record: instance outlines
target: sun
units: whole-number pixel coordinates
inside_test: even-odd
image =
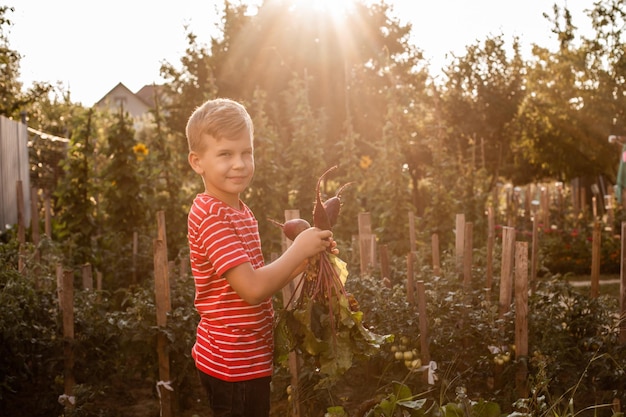
[[[355,0],[291,0],[292,8],[296,8],[301,11],[309,10],[318,14],[323,14],[334,20],[343,20],[348,14],[354,10],[354,4]]]

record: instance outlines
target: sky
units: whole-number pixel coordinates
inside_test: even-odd
[[[163,61],[179,66],[180,58],[185,55],[187,28],[196,35],[199,44],[209,44],[211,36],[218,36],[217,26],[223,0],[116,0],[98,1],[72,0],[4,0],[3,4],[16,9],[6,15],[12,22],[7,34],[10,48],[21,54],[20,67],[20,80],[26,89],[35,81],[60,83],[71,92],[71,100],[90,107],[121,82],[135,93],[144,85],[163,82],[158,73]],[[482,0],[385,0],[393,7],[392,14],[403,23],[411,23],[411,42],[423,51],[430,63],[431,73],[435,75],[448,61],[450,54],[462,55],[467,46],[483,40],[489,36],[503,35],[508,45],[516,35],[521,39],[524,56],[529,57],[532,43],[551,48],[557,45],[543,12],[551,14],[552,5],[567,6],[572,13],[574,25],[584,32],[589,25],[585,10],[592,7],[592,0]],[[346,0],[331,0],[336,3]]]

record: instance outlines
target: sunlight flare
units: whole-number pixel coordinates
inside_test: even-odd
[[[312,12],[325,14],[333,20],[341,20],[354,9],[354,0],[317,0],[313,1],[309,0],[292,0],[292,8],[296,8],[302,11],[309,10]]]

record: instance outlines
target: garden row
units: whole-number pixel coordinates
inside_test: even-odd
[[[550,331],[533,328],[543,311],[533,311],[533,297],[543,297],[540,302],[561,303],[564,311],[575,302],[587,303],[569,292],[563,298],[555,288],[546,288],[547,278],[537,278],[540,237],[537,211],[533,217],[530,243],[516,240],[516,228],[503,226],[501,235],[496,234],[496,221],[492,210],[487,210],[487,251],[482,259],[473,259],[480,251],[473,247],[473,223],[465,221],[464,215],[457,215],[455,251],[451,256],[441,255],[437,235],[433,233],[430,248],[416,250],[413,214],[408,214],[411,248],[404,265],[389,257],[383,245],[377,244],[369,212],[359,215],[359,234],[352,252],[358,254],[359,271],[353,271],[347,284],[363,304],[364,318],[373,328],[394,332],[397,341],[390,346],[382,346],[380,354],[369,364],[398,362],[398,351],[404,353],[399,365],[386,377],[407,373],[402,379],[412,388],[409,392],[430,392],[435,386],[442,393],[455,385],[466,387],[467,396],[478,392],[497,399],[504,391],[518,399],[536,396],[537,370],[532,361],[545,360],[546,350],[537,340],[537,332]],[[182,359],[169,356],[179,347],[173,346],[172,321],[167,319],[181,314],[170,291],[178,286],[173,279],[174,262],[167,259],[164,219],[161,212],[157,217],[157,236],[153,241],[154,269],[152,319],[156,321],[153,345],[155,363],[138,365],[156,369],[153,382],[161,416],[173,415],[180,407],[178,390],[183,388],[180,372],[170,373],[170,365]],[[619,294],[621,308],[608,313],[612,321],[609,330],[598,331],[605,323],[582,327],[565,319],[548,324],[552,328],[562,326],[580,346],[588,346],[584,357],[598,364],[597,356],[607,356],[614,369],[585,377],[596,381],[593,399],[580,400],[588,406],[609,395],[612,408],[617,411],[624,400],[624,319],[624,282],[622,277]],[[73,268],[66,270],[56,261],[55,268],[63,338],[63,393],[59,398],[69,414],[76,413],[75,354],[83,336],[75,337],[72,296],[76,279]],[[323,400],[311,401],[310,380],[322,377],[294,355],[288,380],[294,393],[290,409],[297,415],[315,415]],[[32,247],[25,240],[26,225],[17,223],[17,239],[19,243],[18,272],[28,272],[37,279],[37,267],[44,271],[51,257],[40,258],[39,222],[36,208],[33,212]],[[589,320],[599,321],[593,299],[598,299],[600,222],[594,220],[591,241],[592,272],[589,304],[585,304]],[[106,305],[107,301],[98,297],[107,293],[98,278],[94,289],[89,264],[81,267],[82,292],[76,294],[81,299],[84,292],[94,294],[93,303]],[[468,352],[490,352],[491,361],[483,362],[486,355],[479,353],[471,357],[451,356],[444,346],[450,343]],[[181,261],[178,273],[181,283],[188,279],[187,262]],[[492,335],[476,332],[485,322],[490,324]],[[380,306],[368,297],[390,297]],[[353,394],[345,405],[366,399]],[[500,257],[500,277],[493,272]],[[610,381],[608,386],[598,387],[597,380]],[[286,219],[299,214],[287,210]],[[456,366],[458,374],[455,378],[450,374]],[[330,406],[343,402],[332,398]],[[45,283],[35,281],[33,285],[45,287]],[[500,297],[494,301],[492,293],[497,291]],[[357,362],[355,368],[367,366],[362,362]],[[515,371],[516,378],[511,378],[511,365]],[[478,390],[476,379],[484,380]],[[188,314],[192,310],[189,304],[184,311]],[[276,382],[282,381],[279,370]],[[283,291],[284,300],[290,288]]]

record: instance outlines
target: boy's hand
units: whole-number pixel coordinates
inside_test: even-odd
[[[304,230],[296,238],[293,244],[298,246],[298,251],[303,254],[308,258],[313,256],[330,248],[332,253],[334,246],[336,251],[336,243],[332,238],[332,232],[328,230],[322,230],[315,227]]]
[[[330,243],[330,245],[328,249],[329,252],[335,255],[337,255],[339,252],[336,241],[331,237],[330,239],[329,237]]]

